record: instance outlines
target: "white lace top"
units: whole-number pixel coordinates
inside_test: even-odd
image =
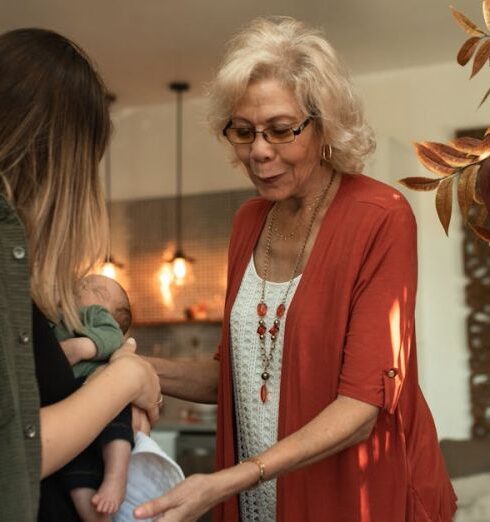
[[[263,404],[260,398],[260,388],[263,383],[261,378],[262,368],[259,340],[257,332],[258,322],[257,305],[260,301],[262,281],[256,272],[252,255],[233,306],[230,319],[232,364],[238,443],[239,461],[262,452],[277,441],[278,413],[284,334],[287,311],[301,277],[297,276],[293,281],[286,304],[286,312],[281,321],[279,334],[276,341],[274,356],[269,368],[270,379],[267,381],[268,395],[267,401]],[[240,498],[241,519],[245,522],[276,522],[276,480],[269,480],[257,488],[241,493]],[[265,319],[267,330],[271,327],[275,318],[275,310],[282,300],[290,282],[279,283],[267,282],[265,299],[268,309]],[[268,354],[270,349],[270,335],[266,334],[266,349]]]

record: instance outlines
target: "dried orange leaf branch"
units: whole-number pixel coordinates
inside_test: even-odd
[[[483,241],[490,243],[490,231],[483,226],[488,217],[490,209],[490,126],[482,139],[463,137],[453,140],[448,144],[427,141],[414,143],[416,154],[422,165],[439,178],[413,177],[405,178],[399,181],[406,187],[418,191],[427,191],[436,190],[436,209],[440,221],[447,235],[451,219],[453,199],[453,186],[457,185],[457,199],[464,223]],[[482,7],[486,30],[480,28],[462,13],[451,7],[452,14],[455,20],[470,37],[463,43],[457,55],[457,62],[463,67],[473,59],[471,78],[480,72],[483,67],[490,59],[490,30],[490,0],[482,0]],[[486,101],[490,94],[490,87],[480,102],[480,106]],[[471,207],[476,207],[474,222],[470,221]]]

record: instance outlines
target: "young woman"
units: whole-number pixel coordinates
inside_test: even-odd
[[[1,438],[0,463],[1,513],[4,520],[64,522],[79,519],[56,472],[91,443],[103,428],[130,402],[145,410],[152,421],[157,420],[160,391],[157,377],[150,365],[134,354],[135,342],[128,342],[105,369],[75,392],[73,373],[47,321],[59,322],[60,314],[71,327],[79,324],[74,298],[77,281],[94,267],[105,251],[107,234],[105,208],[98,175],[98,165],[107,144],[110,128],[105,88],[86,55],[72,42],[56,33],[38,29],[22,29],[0,35],[0,433]]]

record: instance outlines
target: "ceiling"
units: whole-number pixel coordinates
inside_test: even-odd
[[[0,0],[0,32],[20,27],[35,26],[53,29],[65,34],[81,45],[96,62],[110,89],[118,95],[118,105],[136,105],[160,102],[170,97],[165,85],[174,80],[190,80],[194,94],[201,94],[204,82],[208,81],[216,68],[226,40],[250,19],[263,15],[290,15],[323,27],[328,38],[346,60],[352,73],[356,74],[442,62],[453,61],[459,47],[465,39],[465,34],[453,21],[446,0],[178,0]],[[480,0],[454,0],[455,7],[479,24],[483,24]]]

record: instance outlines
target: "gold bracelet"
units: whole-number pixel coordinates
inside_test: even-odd
[[[254,456],[252,456],[245,460],[240,463],[251,462],[255,464],[256,464],[259,469],[259,477],[257,481],[256,486],[257,486],[263,483],[265,479],[264,480],[265,472],[265,466],[263,462],[258,457]]]

